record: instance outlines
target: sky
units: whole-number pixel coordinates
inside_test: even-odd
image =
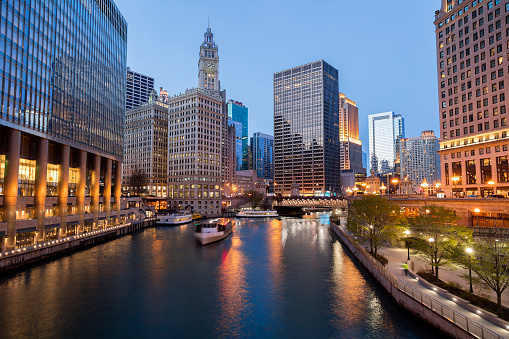
[[[134,71],[154,77],[157,91],[161,85],[171,96],[197,86],[199,50],[210,17],[210,26],[219,50],[219,76],[222,89],[226,89],[228,98],[240,101],[249,108],[249,136],[258,131],[273,135],[273,73],[321,59],[338,69],[340,91],[356,103],[359,110],[359,128],[364,152],[368,152],[368,114],[393,111],[404,116],[406,137],[420,136],[422,130],[434,130],[439,137],[439,125],[435,35],[433,22],[435,10],[440,9],[440,0],[413,1],[377,0],[353,1],[349,0],[321,1],[278,0],[266,1],[224,1],[114,0],[128,24],[127,65]]]

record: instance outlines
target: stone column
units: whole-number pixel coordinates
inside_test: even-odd
[[[35,212],[35,218],[38,219],[35,241],[36,244],[44,241],[45,228],[45,204],[47,189],[47,174],[48,152],[48,140],[44,138],[39,138],[37,145],[36,169],[34,202]]]
[[[122,162],[118,161],[116,161],[116,166],[115,171],[116,169],[115,178],[114,197],[114,201],[115,209],[117,212],[117,216],[119,219],[120,215],[120,209],[121,191],[122,171]]]
[[[491,180],[495,183],[492,185],[487,185],[493,190],[492,194],[497,194],[498,177],[497,172],[496,160],[497,156],[495,155],[494,154],[491,158],[491,165],[492,175]],[[492,151],[496,150],[495,149],[493,146]]]
[[[475,160],[476,172],[476,178],[477,194],[479,194],[480,196],[481,192],[480,187],[482,186],[481,169],[481,160],[480,158],[476,158]],[[480,149],[476,149],[476,154],[478,154],[479,150]]]
[[[67,229],[67,212],[68,192],[69,170],[70,147],[67,145],[61,145],[61,157],[59,178],[58,187],[58,205],[59,215],[61,218],[61,226],[59,230],[59,238],[65,237]]]
[[[97,154],[93,156],[93,169],[91,181],[91,207],[92,207],[91,211],[94,215],[94,225],[92,229],[93,231],[97,228],[99,208],[100,174],[101,156]]]
[[[105,159],[105,176],[104,183],[103,200],[103,204],[104,204],[108,222],[109,222],[110,217],[111,205],[111,193],[112,171],[112,160],[110,159]]]
[[[16,212],[17,206],[19,167],[20,148],[21,138],[21,132],[13,129],[8,129],[5,176],[4,181],[4,194],[3,199],[4,219],[7,223],[7,234],[4,239],[4,244],[3,248],[5,251],[15,249],[16,223]]]
[[[76,198],[77,212],[79,215],[79,224],[78,228],[80,233],[82,233],[84,229],[84,214],[85,196],[86,178],[87,156],[87,152],[80,150],[79,153],[79,161],[78,159],[79,173],[77,187]]]

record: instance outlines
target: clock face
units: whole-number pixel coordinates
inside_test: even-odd
[[[214,69],[214,64],[212,62],[208,61],[205,64],[205,69],[209,71],[213,71]]]

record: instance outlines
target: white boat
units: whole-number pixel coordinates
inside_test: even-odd
[[[230,220],[222,218],[208,220],[197,225],[195,233],[195,237],[198,242],[202,245],[204,245],[224,239],[232,233],[232,223]]]
[[[178,225],[190,222],[192,221],[192,215],[190,214],[168,214],[164,215],[158,215],[157,218],[156,224],[165,225]]]
[[[258,218],[273,217],[277,217],[279,216],[277,212],[278,211],[270,210],[263,210],[265,211],[259,210],[243,210],[236,214],[236,217]]]

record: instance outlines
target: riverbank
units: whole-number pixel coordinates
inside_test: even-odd
[[[147,227],[151,226],[155,224],[156,218],[152,217],[141,220],[127,222],[123,224],[63,238],[56,240],[49,241],[5,252],[0,252],[0,271],[5,271],[52,257],[59,256],[69,252],[83,249],[96,244],[102,243]]]
[[[476,314],[463,308],[451,300],[446,299],[436,293],[424,293],[422,286],[415,277],[403,275],[400,262],[394,262],[390,260],[387,268],[383,266],[377,261],[363,248],[352,240],[348,234],[339,226],[331,222],[331,228],[341,241],[359,261],[394,299],[401,306],[442,331],[455,338],[509,338],[509,332],[487,321]]]

